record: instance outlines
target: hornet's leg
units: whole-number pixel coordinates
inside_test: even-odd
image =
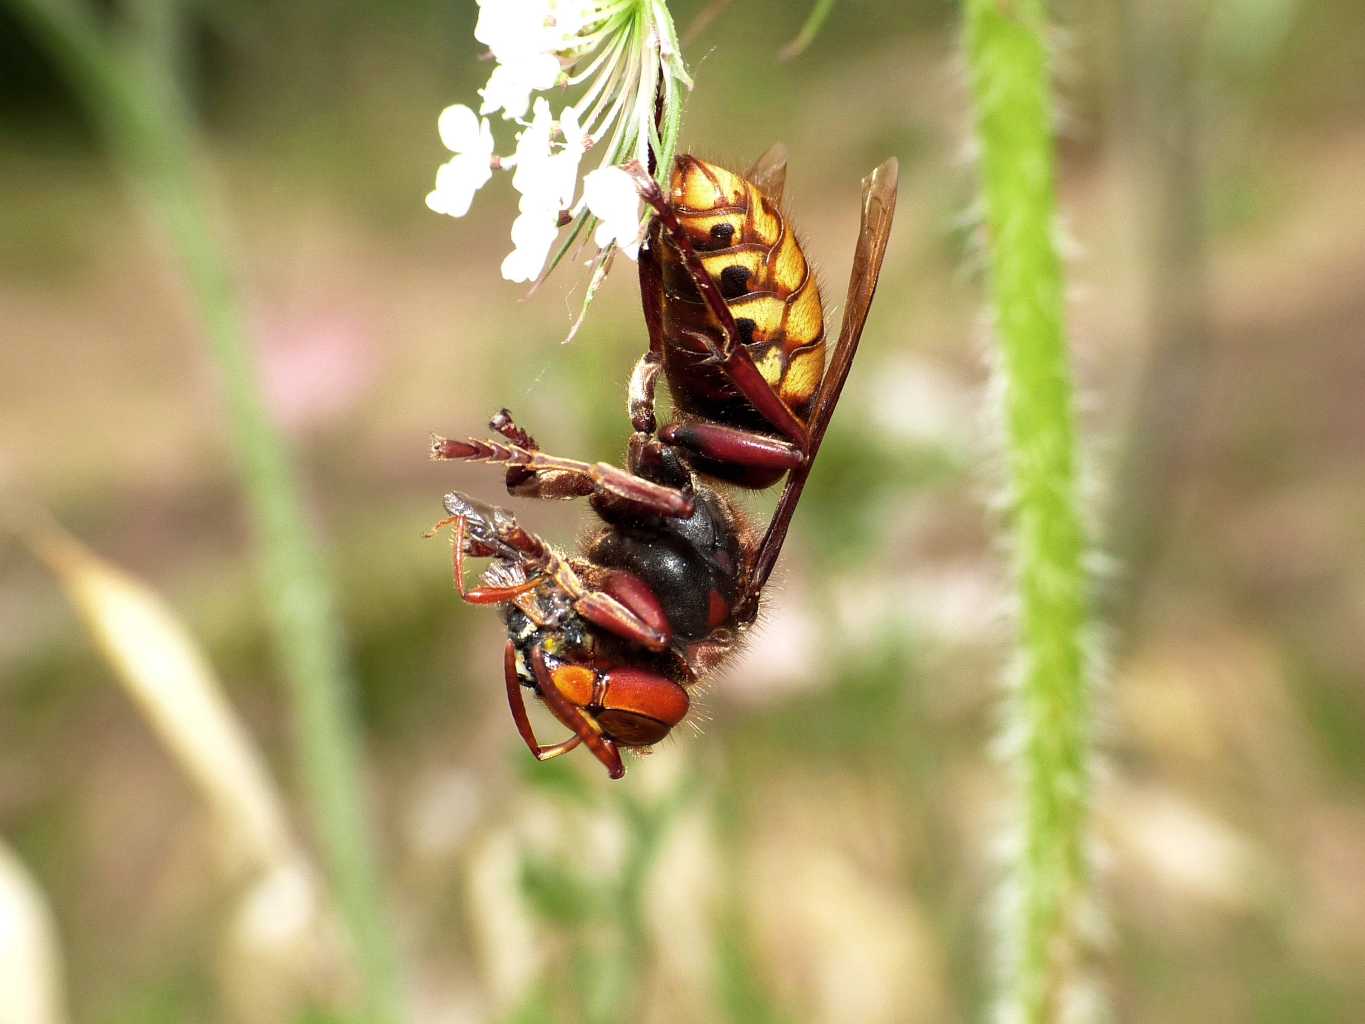
[[[655,414],[655,394],[657,377],[662,366],[660,354],[651,350],[640,357],[633,369],[628,388],[628,412],[634,431],[639,434],[654,435],[657,425]]]
[[[685,419],[666,426],[657,436],[666,444],[680,446],[717,462],[751,468],[761,475],[771,475],[773,479],[803,463],[804,457],[799,446],[780,438],[705,421]],[[654,407],[655,382],[661,367],[660,355],[652,351],[644,354],[637,363],[630,382],[628,409],[636,433],[631,442],[631,467],[638,472],[641,455],[657,428]]]
[[[576,733],[567,739],[555,744],[545,745],[539,744],[526,711],[520,680],[516,671],[516,650],[510,639],[505,646],[504,661],[505,681],[510,708],[517,730],[533,755],[542,761],[558,756],[575,748],[582,742],[582,738]]]
[[[457,528],[454,561],[457,584],[463,598],[475,604],[502,603],[550,581],[574,602],[574,609],[590,622],[651,650],[660,651],[668,647],[672,639],[665,620],[646,599],[628,587],[619,594],[589,588],[567,562],[541,538],[523,529],[509,510],[481,502],[454,491],[443,499],[450,515],[433,529],[452,524]],[[521,568],[527,581],[509,586],[479,588],[466,592],[463,585],[463,555],[497,558]]]
[[[503,603],[532,590],[545,582],[545,576],[537,575],[521,583],[508,586],[484,587],[466,590],[464,579],[464,558],[467,552],[483,558],[496,553],[496,549],[480,545],[467,536],[467,518],[461,515],[451,515],[437,522],[424,536],[428,538],[447,526],[453,525],[455,529],[452,539],[452,575],[459,595],[465,602],[478,605]]]
[[[685,419],[669,424],[660,433],[660,438],[667,444],[679,445],[707,459],[726,465],[747,468],[762,480],[749,486],[765,487],[776,481],[781,475],[802,465],[806,460],[803,451],[794,443],[769,435],[702,420]]]
[[[523,467],[511,466],[506,470],[505,483],[509,494],[537,497],[570,497],[585,496],[591,489],[584,491],[581,486],[576,486],[572,492],[561,495],[556,493],[541,493],[541,475]],[[515,423],[509,410],[503,408],[490,419],[489,427],[516,445],[531,451],[539,451],[539,445],[532,436]],[[579,478],[571,477],[575,484],[579,483]]]
[[[541,647],[537,645],[531,649],[532,668],[540,688],[541,695],[550,709],[561,722],[570,728],[606,767],[612,780],[624,777],[625,771],[616,744],[602,733],[601,728],[591,715],[570,703],[559,691],[545,662]]]
[[[517,444],[470,438],[462,441],[435,436],[432,442],[432,458],[439,461],[457,460],[502,463],[512,468],[523,468],[535,474],[553,473],[576,478],[583,488],[582,494],[600,493],[631,501],[659,514],[680,518],[690,517],[694,511],[693,497],[684,491],[660,485],[604,462],[590,463],[549,455],[537,449],[529,449]],[[562,492],[554,496],[574,496]]]
[[[604,485],[578,469],[548,468],[533,469],[523,465],[510,465],[505,475],[508,492],[517,496],[552,499],[583,497],[598,493],[638,501],[638,490],[632,482],[626,488],[611,485],[620,478],[610,477]],[[651,351],[641,356],[634,368],[629,382],[627,411],[634,433],[630,443],[632,453],[649,442],[656,432],[655,402],[656,380],[663,364],[658,353]],[[534,438],[514,420],[510,411],[504,408],[490,420],[489,427],[508,440],[512,447],[534,453],[542,451]],[[670,510],[658,508],[652,499],[644,503],[647,509],[668,514]],[[635,478],[641,478],[639,467],[632,461],[628,472]],[[633,491],[630,495],[622,494],[625,489]]]

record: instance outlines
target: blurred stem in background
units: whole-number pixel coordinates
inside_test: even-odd
[[[1120,139],[1139,186],[1135,200],[1146,259],[1142,261],[1146,322],[1146,352],[1113,487],[1106,545],[1124,567],[1119,579],[1106,589],[1106,619],[1114,630],[1117,657],[1128,646],[1149,579],[1170,531],[1178,455],[1195,428],[1208,351],[1207,276],[1204,238],[1207,222],[1204,191],[1198,63],[1206,11],[1202,6],[1166,2],[1150,4],[1127,1],[1116,5],[1121,86],[1116,95]]]
[[[795,58],[805,51],[817,36],[834,8],[835,0],[815,0],[809,15],[796,36],[779,51],[779,60],[789,60]]]
[[[998,364],[997,379],[1006,448],[1017,613],[1014,685],[1006,720],[1007,753],[1020,785],[1022,834],[1013,850],[1004,936],[1006,971],[999,997],[1003,1020],[1034,1022],[1057,1020],[1075,1007],[1091,872],[1086,852],[1091,784],[1091,664],[1085,649],[1089,599],[1085,563],[1086,542],[1078,501],[1078,460],[1070,369],[1064,329],[1062,272],[1057,248],[1048,29],[1043,0],[969,0],[965,9],[965,48],[973,103]]]
[[[1114,655],[1121,658],[1132,644],[1150,578],[1160,564],[1163,543],[1170,539],[1182,464],[1199,460],[1192,441],[1202,432],[1200,396],[1207,382],[1212,336],[1208,248],[1219,197],[1225,204],[1255,185],[1255,172],[1246,166],[1259,107],[1265,100],[1273,65],[1300,14],[1301,0],[1231,0],[1213,7],[1167,0],[1154,3],[1123,0],[1109,12],[1107,28],[1120,74],[1111,104],[1124,164],[1132,168],[1131,200],[1143,250],[1144,357],[1111,493],[1105,545],[1123,567],[1121,577],[1105,588],[1105,618],[1115,637]]]
[[[199,310],[209,351],[221,371],[233,445],[261,559],[266,612],[293,696],[298,753],[316,830],[364,982],[364,1020],[381,1024],[401,1019],[397,960],[381,904],[365,819],[359,745],[349,703],[349,678],[342,656],[343,638],[323,561],[306,519],[283,437],[270,420],[262,398],[238,294],[210,214],[207,189],[195,162],[195,123],[177,83],[175,63],[181,26],[177,0],[139,0],[119,27],[103,30],[94,12],[66,0],[8,0],[75,87],[174,249]]]
[[[642,1000],[655,957],[653,937],[646,919],[646,897],[663,848],[681,817],[703,798],[699,777],[691,771],[663,784],[662,790],[646,795],[616,787],[608,792],[596,787],[596,777],[586,787],[573,768],[528,762],[534,773],[527,776],[528,783],[561,805],[565,816],[558,822],[563,836],[574,837],[573,823],[595,818],[598,824],[619,823],[624,842],[620,865],[604,874],[584,862],[582,849],[559,850],[550,854],[523,848],[521,870],[523,895],[531,911],[547,928],[560,932],[568,946],[557,967],[506,1022],[554,1019],[555,1007],[564,1008],[552,993],[566,993],[572,1012],[567,1018],[589,1024],[612,1024],[645,1016]]]

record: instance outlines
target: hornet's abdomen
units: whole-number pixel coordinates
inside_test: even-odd
[[[778,209],[753,184],[728,171],[690,156],[678,157],[671,180],[669,201],[677,218],[727,302],[743,342],[762,374],[801,421],[806,421],[824,371],[825,351],[822,303],[814,277],[799,244]],[[765,426],[764,420],[735,391],[718,367],[701,364],[708,351],[697,335],[703,333],[723,345],[722,330],[699,296],[676,249],[664,237],[658,219],[651,230],[650,248],[657,254],[662,281],[663,363],[675,401],[682,410],[739,426]]]

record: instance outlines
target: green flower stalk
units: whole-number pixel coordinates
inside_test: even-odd
[[[173,61],[178,9],[173,0],[153,0],[137,6],[139,32],[107,36],[89,10],[67,0],[8,0],[79,90],[120,162],[175,251],[198,311],[208,352],[219,369],[239,477],[255,531],[264,584],[265,612],[291,693],[301,775],[338,907],[348,929],[362,977],[365,1021],[392,1024],[401,1018],[397,958],[380,900],[365,819],[359,743],[349,704],[350,688],[335,600],[317,543],[305,518],[299,488],[284,440],[267,413],[232,271],[219,243],[205,188],[197,171],[193,117],[176,87]]]
[[[1077,438],[1073,415],[1073,393],[1063,320],[1063,275],[1056,242],[1054,167],[1045,7],[1041,0],[967,0],[965,46],[973,102],[990,276],[990,295],[998,346],[998,383],[1007,459],[1017,615],[1017,649],[1006,736],[1008,756],[1019,786],[1020,832],[1012,857],[1004,937],[1006,968],[1000,999],[1002,1020],[1035,1023],[1074,1018],[1086,997],[1080,974],[1092,872],[1087,853],[1087,828],[1091,793],[1093,664],[1088,656],[1089,588],[1085,567],[1086,537],[1079,505]]]

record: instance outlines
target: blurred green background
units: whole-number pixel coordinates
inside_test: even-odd
[[[442,106],[471,101],[488,73],[472,39],[473,3],[226,2],[190,4],[182,82],[203,126],[201,152],[257,344],[271,411],[292,437],[342,603],[381,864],[413,1020],[910,1021],[981,1019],[989,1003],[1005,775],[992,755],[1008,636],[1004,564],[990,507],[1000,479],[986,397],[987,360],[954,4],[845,0],[804,57],[775,59],[806,16],[805,4],[731,4],[684,52],[696,83],[684,124],[684,147],[739,168],[777,139],[792,152],[786,207],[824,281],[827,308],[840,305],[856,232],[859,178],[889,154],[902,164],[899,218],[859,359],[795,523],[760,631],[694,704],[696,723],[611,786],[587,757],[532,764],[506,716],[498,616],[457,604],[443,541],[422,540],[449,488],[499,496],[496,471],[428,462],[427,434],[476,432],[504,404],[554,453],[617,460],[627,432],[624,385],[645,338],[632,274],[613,274],[577,340],[560,346],[586,283],[568,263],[531,297],[498,277],[516,195],[498,178],[462,222],[430,214],[421,202],[444,155],[434,125]],[[1213,5],[1129,0],[1060,11],[1061,202],[1072,247],[1070,323],[1091,472],[1111,656],[1095,822],[1106,914],[1096,967],[1122,1020],[1346,1021],[1365,1004],[1365,647],[1365,291],[1365,207],[1357,198],[1365,150],[1365,23],[1356,0],[1249,0]],[[0,10],[0,490],[42,506],[94,550],[157,588],[201,642],[291,804],[299,803],[285,693],[268,646],[218,390],[173,253],[130,195],[77,96],[6,5]],[[52,906],[73,1022],[335,1020],[351,1000],[344,950],[327,970],[235,940],[241,888],[211,869],[219,827],[120,688],[41,564],[9,538],[0,543],[0,834]],[[579,507],[518,505],[525,523],[568,545],[587,524]],[[684,33],[704,2],[671,5]]]

